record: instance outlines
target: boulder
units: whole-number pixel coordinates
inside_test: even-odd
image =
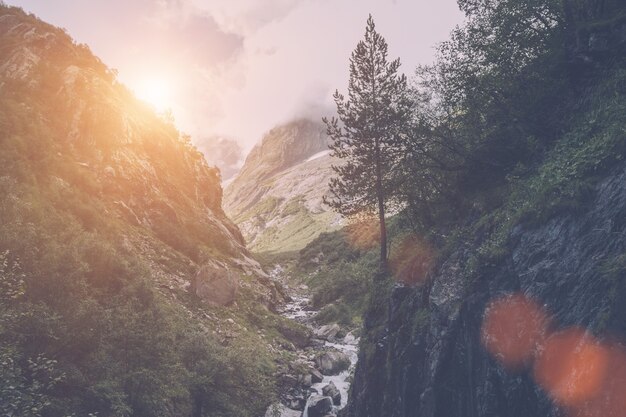
[[[323,378],[323,376],[317,369],[312,368],[309,372],[313,384],[322,382]]]
[[[322,390],[322,394],[325,396],[330,397],[332,400],[334,405],[339,406],[341,403],[341,394],[339,390],[331,380],[330,384],[326,385]]]
[[[358,344],[358,340],[354,333],[355,332],[349,332],[343,339],[343,343],[345,344],[352,345],[354,346]]]
[[[284,405],[279,403],[277,403],[270,405],[267,410],[264,417],[301,417],[301,412],[290,409]]]
[[[325,325],[318,328],[314,330],[315,336],[320,339],[329,341],[334,339],[340,331],[341,329],[339,325],[335,323],[331,324]]]
[[[305,398],[301,397],[297,397],[289,400],[288,405],[291,410],[303,411],[305,407],[306,403],[306,402]]]
[[[311,374],[308,374],[304,375],[300,375],[299,380],[300,384],[305,387],[309,387],[314,383]]]
[[[323,417],[332,411],[332,399],[329,397],[316,395],[312,395],[309,399],[306,406],[306,415],[309,417]]]
[[[336,375],[343,371],[347,370],[350,366],[351,363],[348,355],[340,351],[334,350],[329,350],[318,354],[315,358],[315,363],[320,372],[325,375]]]
[[[283,387],[296,388],[299,382],[298,380],[299,379],[294,376],[286,374],[284,374],[279,376],[279,384]]]
[[[315,339],[311,339],[309,345],[312,348],[320,348],[324,347],[325,343],[323,340],[318,339],[314,338]]]
[[[204,301],[214,305],[225,306],[230,305],[235,301],[238,288],[238,281],[235,275],[226,267],[219,267],[215,265],[203,265],[198,271],[192,283],[192,289],[198,297]]]
[[[285,319],[278,322],[277,329],[285,338],[294,344],[297,348],[303,349],[310,345],[311,341],[311,334],[310,330],[306,327]]]

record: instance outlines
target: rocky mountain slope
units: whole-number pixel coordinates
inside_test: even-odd
[[[516,227],[510,235],[511,245],[504,259],[473,273],[468,272],[468,265],[475,264],[475,250],[484,242],[484,235],[452,252],[433,273],[431,283],[418,289],[402,286],[393,289],[387,302],[377,312],[385,318],[376,317],[372,310],[366,320],[370,341],[359,363],[354,384],[351,416],[537,416],[556,416],[565,411],[572,412],[571,403],[557,404],[550,398],[550,387],[539,384],[526,364],[520,369],[508,369],[485,349],[481,333],[484,314],[490,303],[508,294],[520,294],[544,307],[552,322],[553,332],[567,332],[573,329],[587,329],[591,341],[597,334],[609,347],[611,338],[623,338],[626,332],[622,299],[625,293],[626,213],[626,171],[623,166],[595,186],[593,200],[582,213],[558,215],[541,225]],[[615,402],[620,401],[626,381],[619,358],[613,366],[618,374],[605,376],[617,387],[589,393],[588,399],[605,404],[609,415],[617,415]],[[577,338],[573,345],[562,348],[558,355],[567,356],[577,345],[584,346],[584,338]],[[593,361],[584,365],[574,360],[565,372],[580,372],[579,366],[595,367]],[[571,414],[595,416],[601,408],[591,402],[585,405],[590,414]],[[528,323],[533,321],[531,313],[522,311],[520,320]],[[521,327],[499,337],[517,337]],[[509,343],[524,345],[522,341],[514,340]]]
[[[0,5],[0,294],[0,415],[103,415],[166,416],[197,415],[228,416],[262,414],[274,394],[274,373],[290,356],[282,349],[288,339],[306,337],[306,331],[271,312],[282,299],[281,290],[249,255],[239,229],[224,215],[219,175],[180,132],[117,82],[114,72],[64,32],[16,8]]]
[[[282,252],[299,250],[323,232],[335,229],[341,225],[340,217],[323,205],[322,198],[327,191],[328,180],[332,174],[331,166],[333,162],[328,153],[325,129],[323,124],[301,119],[272,129],[250,153],[241,171],[225,190],[224,209],[240,228],[250,249],[256,252]]]
[[[429,239],[413,235],[428,249],[405,254],[413,280],[401,283],[375,282],[364,321],[364,332],[347,417],[388,417],[587,416],[624,416],[624,395],[626,388],[626,335],[624,299],[626,292],[626,75],[623,64],[625,42],[623,4],[613,3],[623,16],[589,26],[588,40],[606,36],[606,51],[589,57],[584,74],[585,85],[570,107],[569,119],[556,143],[533,161],[532,168],[517,178],[508,178],[502,202],[482,212],[476,211],[462,218],[451,232],[450,226],[433,225]]]
[[[239,230],[226,216],[221,208],[222,192],[216,170],[208,166],[198,151],[171,124],[160,118],[146,105],[138,101],[121,85],[116,82],[113,73],[91,55],[86,46],[74,44],[65,34],[54,28],[41,25],[32,18],[14,14],[9,9],[0,18],[0,31],[4,45],[12,45],[3,49],[0,70],[3,111],[5,158],[12,154],[14,165],[26,158],[30,158],[30,166],[37,176],[35,186],[55,194],[85,227],[98,229],[98,216],[103,215],[126,229],[125,244],[155,259],[186,258],[196,265],[213,264],[251,274],[264,274],[249,256]],[[191,284],[190,276],[183,277],[182,271],[167,274],[161,271],[164,284],[186,287]],[[95,203],[99,212],[89,213],[87,207],[80,207],[75,194],[80,194],[83,204]],[[169,246],[168,254],[160,254]]]

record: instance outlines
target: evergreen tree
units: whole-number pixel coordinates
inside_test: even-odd
[[[342,163],[332,167],[336,174],[330,181],[330,196],[324,201],[339,213],[349,216],[366,213],[377,213],[380,225],[380,266],[384,271],[387,266],[387,234],[385,220],[386,211],[393,201],[400,184],[399,166],[405,153],[405,138],[410,125],[412,103],[409,97],[406,76],[398,74],[400,59],[388,61],[388,45],[384,38],[376,31],[373,19],[370,14],[366,28],[365,39],[359,42],[350,59],[350,75],[347,99],[337,91],[334,95],[338,116],[331,119],[324,118],[331,141],[330,146],[333,156],[341,159]]]

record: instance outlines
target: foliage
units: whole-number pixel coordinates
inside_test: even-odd
[[[171,124],[157,117],[114,80],[114,74],[83,46],[78,46],[64,33],[15,8],[0,5],[0,15],[12,14],[19,24],[31,25],[35,34],[48,34],[24,39],[14,30],[2,34],[1,58],[7,61],[19,46],[32,48],[40,63],[24,70],[30,71],[26,80],[1,76],[0,109],[0,414],[10,416],[200,416],[223,417],[260,415],[274,396],[274,359],[260,346],[256,332],[250,331],[229,342],[212,332],[222,323],[207,318],[209,314],[228,314],[210,310],[177,284],[191,279],[199,264],[210,259],[228,259],[241,253],[237,229],[222,216],[217,173],[204,163],[201,155]]]
[[[353,232],[348,228],[336,232],[324,233],[301,250],[295,263],[292,273],[303,278],[312,291],[312,296],[311,300],[315,308],[321,309],[315,319],[321,323],[337,322],[346,326],[352,326],[360,323],[361,317],[367,305],[371,293],[373,273],[378,269],[378,258],[376,248],[369,247],[355,246],[352,237]],[[392,221],[390,229],[390,237],[394,236],[399,232]]]

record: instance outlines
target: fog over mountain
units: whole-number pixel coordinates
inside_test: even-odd
[[[215,135],[235,138],[246,153],[265,133],[275,126],[301,116],[311,117],[311,107],[325,112],[332,107],[331,96],[335,89],[346,85],[348,70],[346,58],[363,32],[362,24],[370,12],[376,16],[378,25],[390,42],[392,55],[403,57],[403,71],[410,75],[417,64],[432,63],[435,44],[446,39],[452,27],[462,19],[454,0],[443,0],[435,3],[410,0],[262,0],[169,0],[165,1],[141,0],[129,2],[120,0],[77,2],[66,0],[8,0],[9,4],[20,6],[51,23],[65,28],[79,42],[85,43],[108,64],[119,71],[119,78],[132,89],[140,89],[146,79],[164,79],[169,85],[167,103],[173,112],[177,125],[201,146],[203,138]]]

